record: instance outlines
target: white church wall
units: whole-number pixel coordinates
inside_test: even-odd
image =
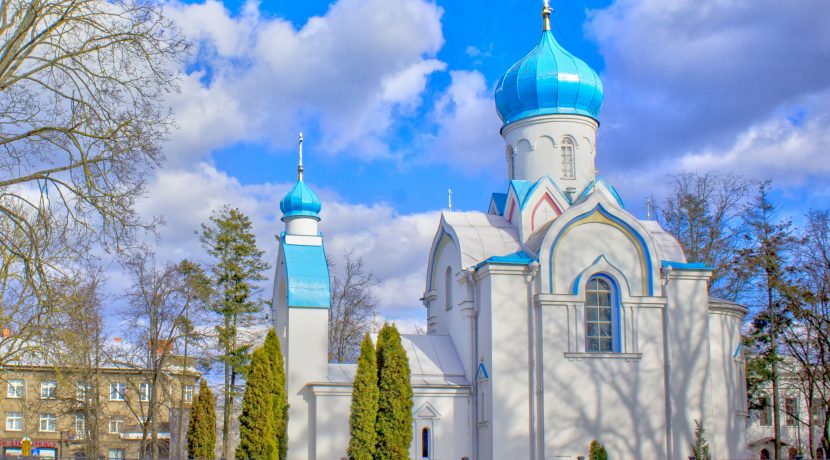
[[[428,450],[430,460],[437,460],[460,459],[464,457],[472,458],[471,430],[468,415],[470,409],[469,388],[444,388],[415,385],[413,389],[413,434],[410,452],[410,458],[422,459],[423,446],[422,441],[422,428],[430,428],[430,440],[432,444]]]
[[[286,388],[289,406],[289,425],[288,429],[290,458],[297,459],[313,458],[313,451],[308,450],[314,445],[313,435],[314,419],[313,401],[306,384],[312,382],[324,382],[327,378],[328,368],[327,337],[328,309],[320,308],[288,308],[288,346],[285,350],[287,375]]]
[[[321,384],[312,386],[315,414],[314,420],[315,440],[314,456],[307,457],[321,460],[330,459],[340,459],[346,457],[349,440],[349,422],[351,398],[351,385]],[[289,449],[289,457],[293,457]]]
[[[666,318],[666,348],[669,389],[669,404],[671,416],[669,420],[671,458],[683,458],[688,455],[688,445],[694,438],[695,419],[710,424],[712,411],[710,390],[713,370],[710,366],[710,342],[708,312],[708,290],[707,281],[711,272],[704,270],[682,270],[674,269],[667,272],[666,295],[667,299]],[[727,404],[727,401],[719,400],[718,405]]]
[[[713,451],[727,453],[728,458],[746,458],[746,426],[747,422],[745,382],[745,378],[739,346],[741,342],[740,331],[742,320],[741,314],[734,311],[714,311],[709,310],[709,338],[712,374],[711,389],[712,401],[718,401],[713,406],[709,424],[705,428]]]
[[[561,293],[570,292],[574,282],[584,269],[592,265],[601,255],[612,265],[625,274],[627,286],[631,289],[630,294],[636,296],[644,295],[645,278],[647,274],[639,249],[630,236],[617,228],[600,222],[583,224],[561,236],[556,246],[553,258],[554,264],[554,292]]]
[[[512,123],[504,128],[502,135],[508,145],[514,147],[513,179],[536,181],[547,174],[558,184],[563,192],[570,188],[577,193],[581,192],[593,178],[594,160],[593,148],[595,144],[597,125],[596,121],[588,117],[561,114],[532,117]],[[561,143],[565,137],[570,137],[575,143],[574,160],[574,174],[572,178],[563,176]]]
[[[636,312],[630,316],[638,335],[638,354],[629,351],[618,353],[585,353],[584,301],[574,295],[565,302],[555,299],[561,296],[541,296],[543,351],[543,377],[545,452],[546,458],[587,456],[588,446],[593,438],[605,444],[611,458],[666,458],[665,405],[662,327],[662,309],[651,304],[627,306]]]
[[[530,448],[532,444],[531,425],[531,407],[533,403],[530,390],[530,377],[532,366],[529,354],[529,342],[531,335],[529,324],[529,308],[530,302],[526,277],[528,270],[526,266],[489,264],[479,269],[482,297],[489,297],[490,301],[478,316],[485,314],[490,316],[488,323],[479,323],[479,335],[485,335],[484,347],[480,349],[489,372],[489,417],[488,424],[493,437],[491,450],[478,452],[482,458],[491,453],[493,459],[518,458],[531,458]],[[486,347],[486,341],[492,341],[492,346]],[[481,326],[489,326],[489,331],[484,331]]]

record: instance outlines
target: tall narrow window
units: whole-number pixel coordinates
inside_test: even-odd
[[[760,426],[771,426],[772,416],[772,406],[768,397],[761,397],[761,407],[759,415],[759,422]]]
[[[795,426],[797,421],[798,413],[798,402],[796,398],[789,397],[785,399],[786,426]]]
[[[452,307],[452,271],[451,267],[447,267],[445,274],[445,281],[444,285],[445,289],[445,309],[450,310]]]
[[[430,459],[430,429],[426,427],[422,429],[422,441],[421,445],[422,449],[421,455],[422,459]]]
[[[562,161],[562,179],[574,179],[575,177],[574,157],[575,145],[573,139],[569,137],[563,138],[561,143]]]
[[[611,285],[607,280],[597,276],[589,279],[586,291],[586,352],[614,352],[614,329],[613,324],[614,318],[615,296]]]

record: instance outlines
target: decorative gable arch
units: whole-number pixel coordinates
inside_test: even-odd
[[[653,296],[655,291],[655,283],[659,278],[659,265],[656,248],[648,231],[632,216],[620,208],[618,204],[609,200],[605,194],[596,193],[591,195],[580,204],[569,209],[550,226],[540,246],[539,252],[540,264],[546,272],[542,278],[543,292],[556,293],[572,293],[576,276],[585,272],[585,267],[601,263],[600,256],[604,256],[609,269],[624,277],[630,296]],[[571,234],[571,230],[584,225],[593,225],[594,232],[581,231]],[[568,254],[563,254],[563,240],[566,246],[580,245],[580,252],[564,249]],[[591,257],[587,261],[579,262],[574,256]],[[569,240],[569,235],[583,240],[578,243]],[[583,264],[580,268],[571,264]],[[561,273],[557,274],[557,264]],[[595,249],[592,255],[591,246]]]

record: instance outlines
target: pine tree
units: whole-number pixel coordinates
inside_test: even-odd
[[[272,412],[274,426],[278,447],[278,459],[285,460],[287,456],[288,442],[287,430],[288,416],[288,407],[286,389],[285,391],[286,378],[283,357],[280,342],[274,330],[271,328],[266,337],[264,347],[271,362],[275,384],[274,404]]]
[[[757,400],[757,384],[770,382],[772,389],[774,457],[780,459],[782,454],[778,365],[781,358],[779,351],[781,330],[788,320],[786,313],[786,304],[792,290],[788,264],[797,241],[794,237],[790,221],[776,220],[776,208],[769,200],[769,181],[760,184],[756,195],[746,208],[744,216],[747,233],[745,237],[749,246],[740,252],[744,262],[738,269],[749,274],[752,291],[748,300],[754,304],[753,328],[749,335],[750,346],[747,367],[747,379],[750,384],[749,392],[755,394],[753,399]]]
[[[216,428],[215,399],[206,381],[202,379],[200,384],[198,393],[191,407],[187,433],[187,447],[188,457],[192,459],[203,459],[210,460],[214,458],[214,452],[216,441]]]
[[[215,260],[211,269],[216,295],[211,307],[220,317],[220,323],[217,328],[220,353],[219,360],[223,363],[224,379],[223,394],[224,406],[223,415],[222,450],[224,459],[232,457],[231,442],[231,419],[236,399],[238,395],[235,391],[240,375],[244,375],[249,359],[249,346],[239,341],[237,330],[251,320],[254,314],[260,310],[261,305],[254,297],[257,282],[266,279],[261,273],[268,268],[268,264],[262,261],[263,252],[257,248],[256,241],[249,218],[237,209],[226,206],[210,217],[210,224],[202,224],[200,239],[203,247]]]
[[[604,445],[593,439],[589,447],[589,460],[607,460],[607,453]]]
[[[701,422],[695,420],[696,427],[695,430],[695,442],[691,446],[693,456],[695,460],[711,460],[708,443],[705,439],[705,430]]]
[[[411,441],[412,411],[412,392],[410,378],[410,370],[406,353],[401,343],[400,335],[394,325],[387,324],[380,330],[376,352],[378,371],[378,387],[379,391],[378,406],[378,414],[376,422],[377,444],[375,458],[381,460],[408,460],[408,451]]]
[[[377,438],[375,428],[378,411],[378,377],[376,351],[368,333],[366,333],[361,344],[356,373],[353,385],[350,422],[350,441],[348,451],[349,460],[372,460],[375,452]]]
[[[259,347],[252,353],[250,368],[242,403],[242,412],[239,418],[239,425],[240,441],[236,451],[236,458],[244,460],[274,460],[278,458],[278,450],[274,416],[274,402],[276,392],[274,374],[270,358],[264,347]]]

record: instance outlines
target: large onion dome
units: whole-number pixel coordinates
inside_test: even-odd
[[[285,196],[280,203],[280,209],[283,213],[283,222],[287,217],[302,216],[311,217],[319,221],[320,220],[319,213],[321,209],[321,202],[317,195],[300,179],[296,184]]]
[[[535,48],[526,56],[511,67],[501,78],[496,87],[495,98],[498,113],[505,125],[519,120],[538,115],[559,114],[573,114],[586,116],[597,120],[603,97],[603,87],[597,73],[583,61],[567,51],[557,42],[550,30],[548,16],[550,11],[546,5],[543,15],[545,26],[541,37]]]

